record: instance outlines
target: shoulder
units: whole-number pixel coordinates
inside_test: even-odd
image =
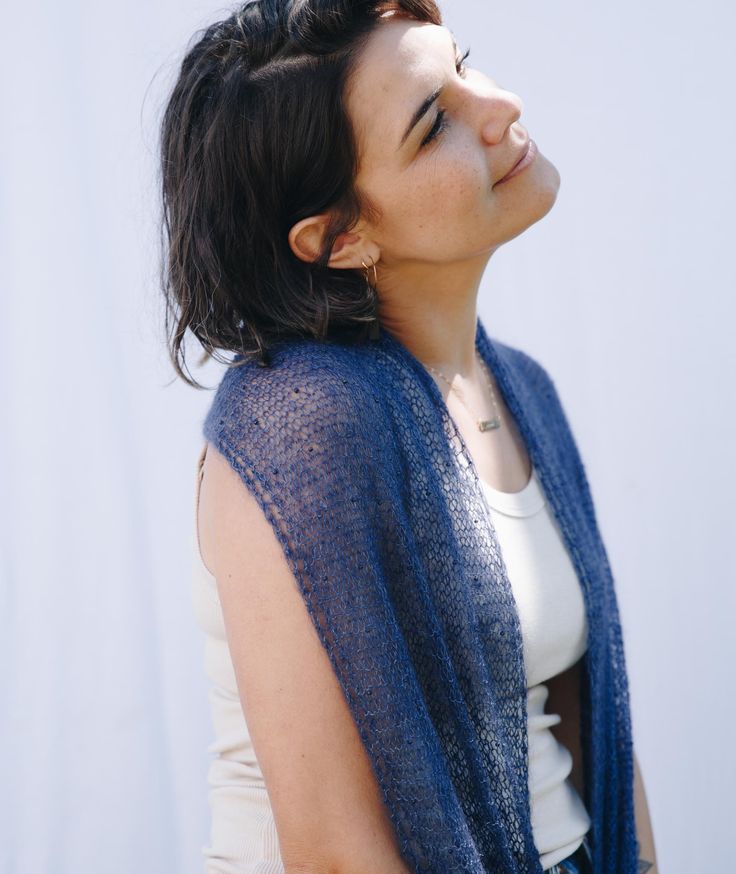
[[[350,490],[369,477],[379,475],[378,468],[395,462],[394,441],[386,438],[394,429],[385,396],[384,372],[374,365],[374,358],[359,348],[308,341],[283,345],[266,368],[251,360],[232,366],[224,374],[202,425],[202,435],[224,455],[242,477],[268,484],[273,492],[281,492],[286,501],[296,479],[304,476]]]
[[[259,362],[237,356],[222,376],[207,417],[207,423],[210,428],[238,423],[242,426],[261,428],[278,425],[296,432],[298,428],[339,427],[366,415],[380,397],[380,392],[369,371],[370,361],[360,348],[308,340],[294,340],[280,345],[274,352],[269,366],[261,366]]]

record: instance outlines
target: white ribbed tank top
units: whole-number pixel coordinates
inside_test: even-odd
[[[533,835],[545,871],[579,847],[592,822],[569,776],[573,765],[571,752],[557,740],[548,727],[561,722],[561,715],[543,712],[549,691],[543,682],[572,666],[586,650],[587,625],[583,593],[554,516],[532,467],[530,481],[517,493],[500,492],[481,480],[519,614],[528,691],[529,792]],[[210,700],[215,739],[206,749],[214,755],[208,771],[209,797],[212,819],[209,845],[203,848],[206,874],[284,874],[276,828],[263,776],[257,761],[239,699],[215,578],[204,565],[198,543],[197,510],[205,445],[200,454],[196,472],[193,547],[192,599],[195,617],[205,636],[205,669],[210,682]]]

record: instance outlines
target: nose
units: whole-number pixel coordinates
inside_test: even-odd
[[[507,129],[520,118],[523,110],[523,101],[518,95],[495,84],[490,86],[482,98],[483,103],[481,113],[482,125],[481,123],[483,139],[490,144],[495,144],[503,140]]]

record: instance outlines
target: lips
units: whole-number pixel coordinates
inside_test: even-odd
[[[528,138],[518,155],[515,163],[498,182],[505,181],[513,172],[516,168],[526,156],[529,151],[531,144],[531,138]]]

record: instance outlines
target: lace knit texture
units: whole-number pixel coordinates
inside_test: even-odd
[[[275,347],[268,368],[235,355],[238,366],[225,371],[203,425],[203,436],[224,455],[258,501],[282,545],[320,639],[340,683],[376,775],[405,862],[412,873],[542,874],[532,834],[528,790],[527,688],[518,613],[474,463],[431,375],[399,340],[383,329],[379,339],[360,344],[289,339]],[[581,740],[594,874],[635,874],[638,851],[634,821],[632,736],[623,641],[615,589],[583,465],[551,378],[528,354],[489,337],[478,318],[475,346],[489,367],[518,426],[576,568],[586,603],[588,638],[581,674]]]

